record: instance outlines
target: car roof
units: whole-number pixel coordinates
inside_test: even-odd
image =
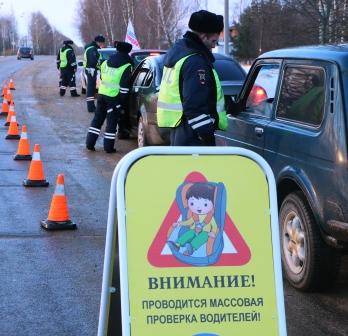
[[[216,61],[217,60],[232,60],[236,61],[230,56],[219,53],[213,53],[213,55]]]
[[[336,45],[325,45],[305,46],[290,48],[276,50],[264,53],[258,57],[258,59],[275,58],[300,59],[321,60],[338,63],[342,70],[348,70],[348,44],[338,44]]]
[[[129,53],[132,55],[132,54],[141,53],[161,53],[163,54],[167,52],[166,50],[154,49],[139,49],[137,50],[133,50]]]
[[[99,51],[116,51],[116,48],[112,47],[109,47],[105,48],[100,48]]]

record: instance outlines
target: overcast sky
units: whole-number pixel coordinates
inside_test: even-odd
[[[54,27],[63,34],[72,39],[78,44],[83,45],[77,29],[77,23],[79,17],[77,7],[79,0],[61,0],[57,1],[45,0],[0,0],[0,13],[9,13],[13,11],[16,17],[20,35],[27,35],[28,27],[28,21],[31,13],[35,11],[41,11],[43,14]],[[224,8],[224,0],[201,0],[202,4],[203,5],[207,4],[209,10],[213,11],[219,14],[223,14]],[[248,0],[229,0],[232,8],[233,8],[235,4],[242,4]],[[234,16],[238,15],[236,12]]]

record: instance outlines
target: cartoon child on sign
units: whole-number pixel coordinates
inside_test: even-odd
[[[221,253],[223,246],[223,241],[222,236],[225,217],[226,205],[225,189],[223,183],[199,182],[194,183],[185,183],[178,188],[176,200],[181,211],[181,218],[173,224],[168,233],[168,244],[174,256],[181,261],[193,265],[206,265],[217,261]]]

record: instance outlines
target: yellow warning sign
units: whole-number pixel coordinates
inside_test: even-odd
[[[167,156],[149,155],[131,165],[125,181],[125,198],[127,258],[130,330],[131,336],[225,336],[286,335],[280,332],[277,300],[284,300],[276,295],[276,276],[273,255],[274,240],[280,237],[272,237],[269,185],[265,174],[258,163],[249,158],[236,155],[171,155]]]

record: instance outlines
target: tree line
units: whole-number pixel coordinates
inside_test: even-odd
[[[233,38],[234,54],[237,58],[244,60],[253,59],[262,53],[270,50],[301,45],[341,43],[348,41],[348,0],[253,0],[249,6],[243,11],[236,26],[239,34]]]
[[[232,38],[234,56],[242,60],[251,60],[266,51],[287,47],[312,44],[341,43],[348,41],[348,0],[252,0],[248,6],[244,8],[233,7],[229,17],[238,20],[234,25],[239,34]],[[115,40],[124,40],[129,19],[133,23],[138,40],[142,48],[152,48],[167,49],[180,37],[186,28],[186,24],[190,13],[202,7],[202,1],[196,0],[80,0],[77,14],[77,27],[84,43],[89,43],[98,34],[103,34],[110,46]],[[64,39],[69,39],[54,28],[41,12],[36,12],[31,15],[29,23],[29,35],[19,39],[16,22],[13,13],[9,15],[0,15],[0,55],[13,54],[18,46],[33,46],[35,54],[56,54]]]
[[[116,40],[124,40],[129,19],[133,23],[136,35],[142,49],[143,48],[154,48],[165,49],[169,47],[179,38],[182,33],[182,19],[192,12],[199,8],[199,0],[193,0],[187,1],[183,0],[80,0],[79,7],[80,18],[79,29],[81,37],[85,43],[90,42],[97,33],[105,36],[109,44]]]

